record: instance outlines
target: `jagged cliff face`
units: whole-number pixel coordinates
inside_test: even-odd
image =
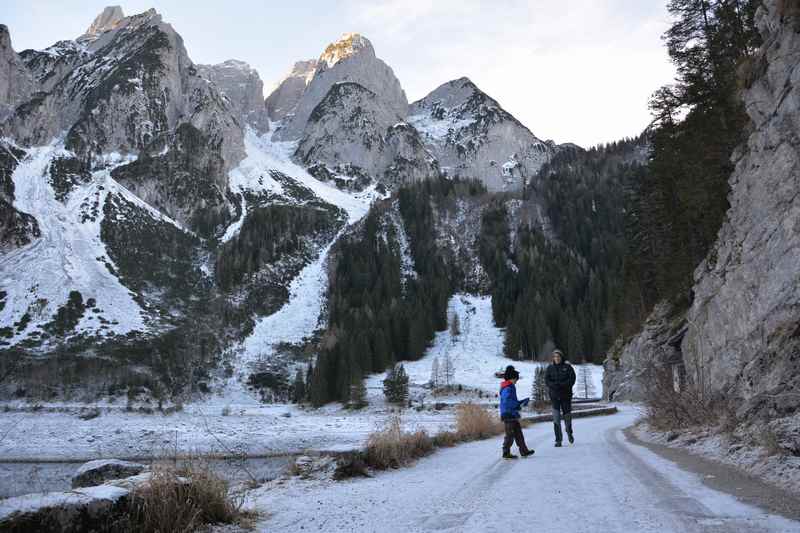
[[[757,13],[757,24],[765,42],[757,58],[758,75],[744,94],[745,107],[755,128],[747,141],[735,154],[736,166],[731,179],[730,209],[714,247],[695,273],[694,300],[688,314],[689,329],[681,347],[689,375],[711,393],[737,398],[739,416],[772,419],[798,412],[800,405],[800,233],[800,85],[797,78],[797,56],[800,52],[800,13],[793,3],[767,0]]]
[[[280,81],[275,88],[266,99],[266,106],[269,117],[272,121],[282,121],[288,114],[293,113],[296,106],[305,91],[308,84],[312,79],[317,66],[317,60],[314,59],[310,60],[296,62],[289,74]]]
[[[266,133],[269,129],[269,120],[263,94],[263,83],[258,73],[245,62],[236,60],[229,60],[216,65],[198,65],[198,70],[201,76],[213,82],[229,100],[241,122],[250,126],[260,133]]]
[[[70,45],[62,44],[40,53],[28,53],[23,56],[40,78],[48,78],[44,90],[19,107],[6,125],[11,136],[26,145],[42,145],[66,130],[66,148],[73,150],[80,159],[89,160],[93,154],[106,152],[135,153],[148,148],[154,141],[175,131],[179,124],[186,122],[206,132],[218,148],[227,168],[232,168],[243,156],[241,129],[232,114],[230,106],[215,88],[200,77],[189,59],[180,37],[153,9],[142,14],[120,19],[110,17],[111,30],[98,23],[78,41]],[[41,54],[53,54],[60,57],[44,59]]]
[[[403,122],[401,117],[383,105],[375,93],[356,83],[344,82],[333,86],[326,96],[316,107],[309,118],[295,155],[306,165],[323,165],[333,174],[365,174],[374,180],[390,186],[438,175],[438,167],[435,160],[423,147],[415,130]]]
[[[27,99],[36,89],[36,83],[32,75],[13,48],[8,28],[0,23],[0,123],[12,113],[15,107]]]
[[[423,140],[437,158],[442,169],[451,175],[478,179],[485,183],[489,191],[519,190],[534,177],[541,167],[556,152],[553,143],[541,141],[496,102],[480,90],[466,77],[443,84],[426,97],[410,105],[408,121],[420,132]]]
[[[351,33],[345,35],[338,41],[328,46],[318,60],[313,76],[304,91],[286,124],[277,132],[278,138],[285,140],[295,140],[300,138],[315,108],[321,103],[328,93],[337,83],[346,82],[356,83],[373,92],[381,106],[388,112],[403,118],[406,114],[408,103],[404,92],[392,69],[376,56],[371,43],[360,35]]]

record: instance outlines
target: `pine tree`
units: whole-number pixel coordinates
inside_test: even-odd
[[[537,365],[535,370],[534,377],[532,384],[531,395],[531,400],[532,408],[540,408],[547,402],[547,390],[545,378],[545,368],[541,365]]]
[[[450,331],[452,342],[455,343],[457,338],[461,335],[461,330],[460,319],[458,313],[453,313],[453,316],[451,320],[450,327]]]
[[[594,397],[596,393],[592,377],[591,368],[585,364],[579,367],[578,384],[579,389],[582,393],[584,398]]]
[[[350,393],[349,406],[354,409],[361,409],[367,406],[368,404],[366,396],[366,388],[363,379],[355,379],[350,388]]]
[[[453,385],[455,381],[455,368],[452,359],[448,352],[444,356],[441,368],[441,382],[445,387],[449,387]]]
[[[386,398],[390,403],[394,403],[400,405],[406,405],[409,393],[409,378],[402,364],[398,364],[389,371],[383,382],[384,386],[384,394]]]
[[[431,371],[430,383],[433,390],[437,390],[440,386],[440,376],[439,359],[437,355],[433,360],[432,364]]]
[[[306,388],[305,383],[303,377],[303,372],[301,368],[297,369],[292,389],[292,401],[295,403],[299,403],[303,402],[306,398]]]

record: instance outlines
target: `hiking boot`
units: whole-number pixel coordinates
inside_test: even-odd
[[[527,457],[533,455],[535,452],[535,450],[527,450],[523,452],[521,452],[521,456],[523,457]]]
[[[572,433],[569,433],[568,436],[569,443],[572,444],[574,443],[574,438]]]
[[[560,441],[555,443],[555,447],[562,447],[562,443]]]
[[[503,453],[502,458],[505,459],[516,459],[519,457],[515,455],[510,453],[511,452],[505,452],[507,453]]]

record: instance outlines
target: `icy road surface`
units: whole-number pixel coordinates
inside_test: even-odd
[[[800,532],[800,524],[740,502],[733,497],[705,486],[697,475],[685,471],[643,447],[628,442],[621,431],[635,422],[638,413],[630,407],[616,415],[576,420],[576,444],[557,449],[552,446],[552,425],[539,423],[524,431],[528,444],[537,449],[534,457],[512,461],[500,459],[500,437],[438,451],[410,468],[379,474],[372,478],[338,482],[292,482],[255,491],[253,505],[269,513],[269,517],[257,526],[259,531],[315,531],[402,532],[443,531],[471,532],[502,531],[506,533],[539,531],[548,533],[645,532],[715,533],[722,532]]]

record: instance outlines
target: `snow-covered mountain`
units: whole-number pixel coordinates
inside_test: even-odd
[[[425,97],[410,106],[408,120],[420,133],[423,141],[437,158],[442,169],[449,174],[481,180],[491,191],[520,190],[533,178],[544,163],[557,151],[553,141],[543,142],[466,77],[443,84]]]
[[[38,357],[36,387],[57,387],[58,374],[49,373],[45,355],[59,351],[62,364],[75,368],[85,390],[96,390],[99,375],[115,387],[142,382],[148,390],[201,391],[225,369],[239,385],[257,375],[271,359],[294,365],[297,350],[325,323],[328,256],[340,236],[354,234],[372,202],[408,184],[449,174],[476,178],[493,190],[518,190],[555,148],[540,141],[471,83],[447,84],[410,108],[399,80],[365,37],[350,33],[326,47],[317,60],[300,61],[265,100],[260,75],[243,61],[232,60],[216,65],[193,64],[178,32],[154,10],[127,17],[118,5],[104,9],[81,36],[38,50],[13,51],[8,30],[0,26],[0,349]],[[436,238],[464,279],[454,285],[480,291],[488,286],[474,247],[485,203],[475,189],[470,198],[434,212]],[[406,235],[396,204],[385,219],[393,235]],[[458,127],[440,139],[441,122]],[[416,275],[406,251],[407,275]],[[461,145],[474,147],[458,156]]]

